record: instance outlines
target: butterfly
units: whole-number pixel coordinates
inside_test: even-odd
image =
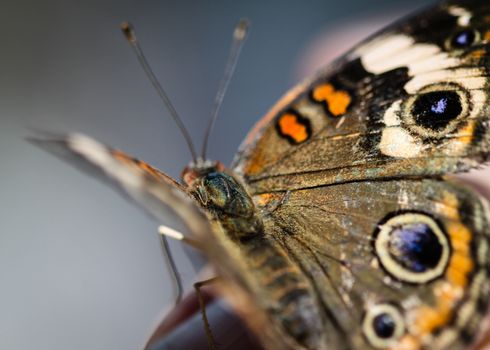
[[[267,349],[463,349],[478,339],[480,324],[487,310],[490,295],[489,260],[490,233],[488,203],[477,194],[448,175],[475,169],[486,162],[490,153],[490,4],[486,1],[449,0],[409,16],[371,37],[319,72],[287,93],[256,125],[242,144],[231,166],[227,168],[218,162],[197,157],[185,168],[180,182],[141,161],[79,133],[34,141],[107,180],[158,218],[165,220],[169,210],[185,222],[192,240],[216,267],[225,282],[224,292]],[[130,28],[125,27],[128,40],[134,40]]]

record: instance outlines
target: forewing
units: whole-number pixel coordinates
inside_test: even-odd
[[[244,142],[234,164],[235,171],[243,175],[252,193],[304,188],[356,180],[418,176],[432,176],[449,172],[463,171],[477,166],[487,159],[490,146],[488,123],[490,115],[489,98],[490,6],[486,1],[446,2],[403,20],[385,30],[354,49],[332,65],[290,92],[259,122]]]
[[[370,181],[337,185],[256,197],[267,214],[266,231],[273,233],[278,245],[284,248],[310,281],[319,300],[318,308],[326,315],[326,330],[336,325],[338,334],[326,334],[328,348],[373,349],[378,348],[401,349],[461,349],[475,338],[482,317],[486,311],[490,295],[488,246],[490,233],[486,203],[471,191],[455,183],[433,180],[402,180],[398,181]]]
[[[156,218],[163,222],[167,221],[169,213],[176,214],[187,226],[196,238],[208,237],[210,229],[209,222],[204,214],[193,199],[180,184],[159,170],[122,152],[110,148],[84,135],[78,134],[70,134],[65,136],[51,136],[31,138],[31,142],[67,161],[91,175],[95,176],[111,185],[134,201]]]

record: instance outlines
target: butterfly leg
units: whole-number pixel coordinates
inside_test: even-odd
[[[182,299],[183,292],[183,288],[182,281],[175,262],[173,258],[170,250],[168,244],[167,237],[169,237],[183,242],[188,244],[197,249],[199,249],[199,244],[194,240],[185,236],[184,234],[176,230],[164,225],[161,225],[158,227],[158,231],[161,236],[161,241],[162,249],[166,262],[171,274],[171,278],[173,282],[175,297],[175,304],[178,304]]]
[[[158,228],[158,233],[163,236],[164,236],[181,241],[199,250],[203,250],[199,243],[195,240],[172,228],[164,225],[160,225]]]
[[[208,346],[210,350],[217,350],[216,342],[213,336],[206,312],[206,308],[203,296],[201,290],[201,288],[205,286],[215,282],[219,280],[219,276],[205,280],[194,283],[194,288],[196,292],[196,295],[198,299],[205,331],[208,342]]]
[[[183,290],[183,286],[181,276],[177,268],[177,266],[170,250],[167,239],[166,235],[161,235],[160,239],[161,245],[162,250],[166,264],[170,272],[171,278],[173,283],[175,299],[175,304],[177,304],[182,300]]]

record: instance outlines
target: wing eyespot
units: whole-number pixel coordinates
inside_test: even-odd
[[[371,345],[376,348],[386,348],[395,343],[405,332],[405,322],[401,313],[397,307],[388,303],[383,304],[378,304],[370,306],[365,313],[362,325],[363,334]]]
[[[404,127],[414,134],[420,136],[425,139],[437,139],[444,138],[449,134],[455,131],[470,114],[471,110],[471,98],[467,92],[460,86],[454,83],[443,83],[430,85],[423,88],[405,102],[403,107],[402,116]]]
[[[463,50],[468,48],[472,46],[480,41],[481,37],[480,33],[476,30],[472,28],[464,28],[457,31],[450,36],[446,42],[446,48],[449,50],[453,49],[454,50]]]
[[[434,91],[421,94],[415,100],[410,111],[416,124],[432,130],[440,130],[445,128],[449,123],[460,115],[462,111],[461,99],[458,93],[454,91]]]
[[[450,260],[451,248],[448,237],[439,223],[429,215],[416,212],[404,212],[391,215],[379,224],[377,232],[375,232],[374,249],[381,266],[392,276],[398,280],[406,283],[423,284],[443,276]]]

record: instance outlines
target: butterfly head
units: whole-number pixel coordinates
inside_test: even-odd
[[[182,179],[202,207],[216,219],[220,222],[229,236],[233,239],[240,239],[256,235],[262,233],[262,222],[257,215],[254,203],[242,184],[231,174],[227,171],[222,163],[215,161],[199,161],[188,165],[184,170],[182,174]]]
[[[224,171],[225,167],[220,161],[205,160],[198,158],[197,160],[189,163],[184,169],[181,174],[181,178],[185,185],[192,189],[195,185],[195,180],[204,177],[208,174],[213,172],[217,172]]]

